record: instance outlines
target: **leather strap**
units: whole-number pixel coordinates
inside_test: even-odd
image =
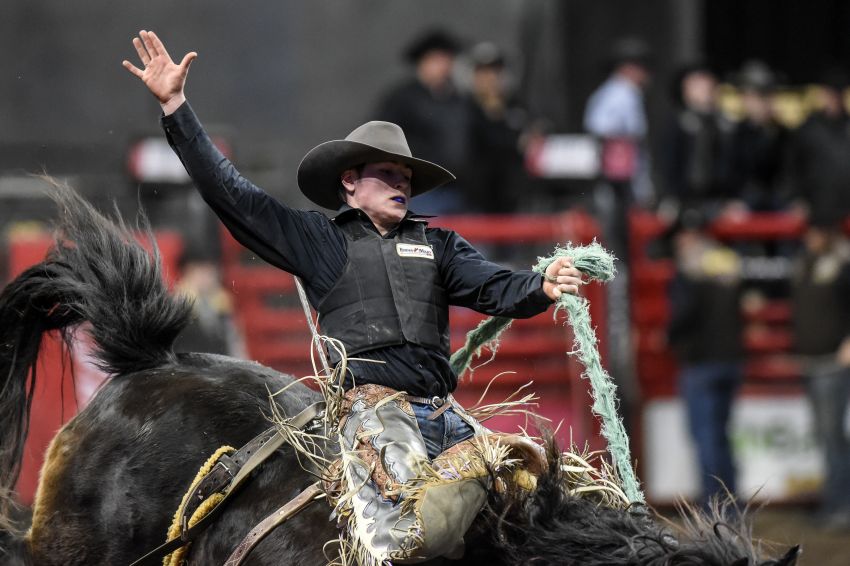
[[[427,420],[432,421],[436,419],[440,416],[447,410],[455,404],[453,397],[449,396],[444,404],[437,408],[434,412],[427,416]]]
[[[324,494],[320,481],[312,484],[304,490],[296,497],[268,516],[251,530],[239,544],[224,564],[224,566],[240,566],[253,549],[269,534],[277,527],[298,513]]]
[[[217,516],[224,509],[224,504],[237,490],[257,467],[286,442],[286,438],[279,434],[269,434],[271,429],[261,433],[240,450],[247,458],[239,469],[228,470],[232,478],[223,490],[219,490],[224,496],[222,500],[192,527],[187,527],[187,521],[186,516],[182,514],[183,528],[181,535],[155,548],[131,564],[131,566],[146,566],[158,564],[163,557],[190,542],[211,524],[213,518]],[[325,408],[325,402],[321,401],[307,407],[294,417],[288,420],[289,425],[299,430],[303,429],[320,415]],[[252,445],[257,441],[259,448],[251,448],[250,456],[245,449]],[[228,460],[236,463],[236,455]],[[184,506],[180,512],[186,512]],[[264,442],[259,440],[266,437]],[[196,488],[193,493],[197,492]]]
[[[276,434],[276,427],[271,427],[255,437],[232,455],[223,455],[208,474],[199,481],[185,500],[184,504],[178,511],[178,516],[182,518],[189,518],[201,503],[213,494],[222,490],[236,475],[250,458],[254,454],[267,442],[273,439]]]
[[[448,409],[457,404],[454,398],[450,393],[445,399],[438,396],[430,397],[420,397],[409,395],[405,395],[405,399],[410,402],[429,405],[435,408],[434,412],[427,416],[427,420],[433,421],[444,413]]]

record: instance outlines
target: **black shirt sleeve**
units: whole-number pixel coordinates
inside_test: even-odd
[[[542,290],[542,275],[529,270],[513,271],[489,261],[465,239],[453,231],[435,228],[432,232],[440,249],[440,270],[451,304],[466,307],[488,315],[516,318],[527,318],[543,312],[553,303]]]
[[[333,285],[345,262],[345,241],[342,235],[324,214],[317,212],[296,210],[281,203],[241,175],[231,162],[218,150],[204,130],[187,101],[171,115],[162,117],[161,121],[169,143],[180,159],[203,198],[218,216],[237,241],[271,264],[304,279],[312,299],[325,295]]]

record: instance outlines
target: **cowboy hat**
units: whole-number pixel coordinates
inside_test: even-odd
[[[462,50],[462,44],[456,37],[449,32],[441,29],[431,29],[416,38],[406,48],[404,52],[404,58],[410,63],[416,64],[427,54],[433,51],[439,51],[448,53],[452,55],[456,55]]]
[[[412,169],[411,196],[415,196],[456,179],[453,174],[439,165],[413,157],[401,128],[396,124],[380,121],[372,121],[359,126],[343,140],[332,140],[316,146],[305,155],[298,168],[297,179],[301,192],[313,202],[327,209],[337,209],[341,203],[340,196],[341,181],[340,176],[345,170],[362,164],[386,161],[401,162]]]

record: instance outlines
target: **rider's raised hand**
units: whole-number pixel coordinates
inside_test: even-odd
[[[145,69],[140,69],[125,59],[121,64],[129,71],[142,80],[155,97],[159,100],[165,114],[170,114],[185,101],[184,88],[189,68],[192,62],[197,56],[197,52],[191,52],[185,55],[179,65],[174,63],[161,40],[151,31],[142,30],[137,38],[133,38],[133,44]]]

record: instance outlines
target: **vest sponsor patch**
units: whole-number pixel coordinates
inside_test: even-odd
[[[432,248],[426,245],[418,245],[401,243],[397,243],[396,246],[397,252],[400,257],[414,257],[434,260],[434,254]]]

